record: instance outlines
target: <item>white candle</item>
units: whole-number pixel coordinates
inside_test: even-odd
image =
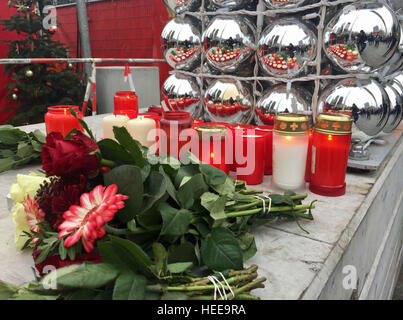
[[[149,147],[155,143],[155,140],[151,140],[151,141],[147,139],[147,136],[150,131],[151,130],[156,128],[156,122],[152,119],[146,118],[142,116],[138,116],[138,117],[129,121],[128,120],[127,127],[128,131],[134,139],[138,141],[144,146]]]
[[[113,129],[114,126],[119,127],[125,127],[127,126],[127,122],[130,120],[128,116],[122,115],[110,115],[103,118],[103,128],[104,138],[114,139],[115,140],[114,136]]]
[[[273,180],[276,185],[282,189],[287,190],[295,190],[301,187],[305,181],[305,174],[309,139],[308,135],[294,136],[281,134],[274,132],[273,139]]]

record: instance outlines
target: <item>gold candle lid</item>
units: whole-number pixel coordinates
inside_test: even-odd
[[[317,119],[315,125],[315,131],[321,133],[336,135],[344,135],[352,133],[352,122],[353,122],[351,117],[347,115],[338,113],[322,113],[317,116]]]
[[[197,133],[198,131],[199,137],[200,139],[219,140],[223,139],[225,138],[225,134],[228,129],[226,126],[222,125],[210,125],[206,125],[198,126],[196,129]]]
[[[274,124],[274,131],[278,133],[290,135],[302,135],[306,133],[309,129],[309,117],[301,114],[280,114],[275,117]]]

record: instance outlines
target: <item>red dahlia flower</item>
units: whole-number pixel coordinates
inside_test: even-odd
[[[80,200],[80,206],[76,205],[71,206],[70,209],[63,214],[64,222],[58,227],[60,231],[58,237],[61,238],[68,235],[64,242],[65,247],[70,247],[76,243],[82,238],[83,245],[86,252],[91,252],[95,246],[93,244],[96,239],[104,237],[106,231],[103,227],[104,223],[112,220],[116,212],[124,207],[124,200],[128,199],[126,195],[117,194],[117,185],[111,185],[107,188],[99,185],[89,193],[82,194]]]
[[[47,175],[48,176],[70,177],[71,175],[84,174],[89,175],[98,171],[100,164],[96,155],[90,155],[90,153],[97,150],[98,148],[97,144],[91,139],[81,132],[79,130],[77,133],[73,134],[71,139],[67,139],[63,138],[62,134],[57,132],[50,133],[46,138],[46,143],[42,149],[42,158],[43,168]]]

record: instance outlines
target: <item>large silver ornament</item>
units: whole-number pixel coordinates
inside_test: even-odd
[[[294,8],[309,4],[312,1],[306,0],[263,0],[266,6],[270,9],[283,9]]]
[[[391,81],[391,86],[399,93],[403,100],[403,73],[401,73],[399,74],[393,78],[392,83]]]
[[[163,30],[161,36],[161,49],[164,57],[169,65],[174,68],[180,70],[185,70],[190,71],[200,64],[201,48],[201,38],[200,25],[198,20],[188,17],[183,17],[179,16],[168,22],[168,23]]]
[[[248,83],[227,79],[217,79],[211,83],[205,92],[203,104],[205,112],[209,120],[216,122],[239,123],[245,123],[249,118],[253,109],[253,100],[250,87]]]
[[[164,4],[172,11],[177,14],[181,14],[187,11],[196,11],[200,8],[201,0],[163,0]]]
[[[386,74],[391,74],[400,70],[403,70],[403,27],[400,23],[400,38],[399,49],[395,51],[395,52],[391,59],[387,62],[386,66],[381,69],[380,72],[381,76],[388,75]]]
[[[394,54],[398,47],[400,39],[399,21],[393,11],[386,5],[382,3],[370,2],[359,2],[346,6],[329,22],[324,31],[324,49],[327,55],[334,64],[346,72],[359,72],[370,73],[384,66]]]
[[[312,62],[316,56],[317,39],[314,33],[307,25],[296,19],[290,18],[278,20],[269,25],[263,32],[258,44],[257,50],[260,64],[262,68],[268,75],[286,78],[293,78],[306,72],[308,62]]]
[[[383,129],[383,132],[388,133],[390,133],[398,127],[402,118],[403,114],[403,107],[402,105],[403,99],[400,95],[398,91],[395,89],[389,84],[388,84],[384,86],[384,87],[390,101],[390,110],[389,117],[388,121]]]
[[[255,110],[255,122],[259,125],[274,125],[274,120],[275,116],[281,113],[293,113],[304,114],[310,116],[312,115],[311,102],[312,104],[312,96],[307,90],[299,86],[295,85],[288,90],[287,85],[281,84],[270,88],[264,92],[262,96],[258,101]]]
[[[359,129],[369,136],[374,136],[381,132],[385,126],[388,120],[390,108],[390,102],[387,93],[377,81],[372,79],[365,80],[363,79],[349,78],[331,85],[324,90],[319,100],[318,113],[325,112],[343,113],[351,116],[357,127]]]
[[[200,98],[200,88],[198,83],[195,78],[185,75],[177,73],[179,74],[174,74],[168,77],[164,83],[161,92],[161,96],[162,100],[174,110],[186,111],[190,113],[193,118],[199,113],[201,107]]]
[[[206,53],[207,60],[210,65],[224,73],[230,73],[235,71],[239,68],[240,64],[247,60],[254,52],[255,28],[247,19],[241,16],[232,17],[228,16],[217,16],[212,20],[203,34],[202,39]]]
[[[230,9],[228,10],[244,9],[248,7],[253,1],[254,0],[210,0],[210,2],[214,8],[218,9],[223,8]]]

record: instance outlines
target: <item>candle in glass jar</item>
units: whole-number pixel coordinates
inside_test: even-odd
[[[233,143],[233,161],[230,165],[230,170],[232,171],[236,171],[236,168],[242,164],[239,164],[239,160],[237,163],[237,158],[241,158],[236,156],[237,150],[235,149],[239,149],[239,144],[237,148],[237,136],[240,137],[245,134],[246,134],[247,130],[253,130],[255,127],[253,125],[247,124],[227,124],[231,130],[232,131]],[[239,155],[239,150],[238,153]]]
[[[114,99],[114,114],[119,115],[127,115],[130,117],[129,118],[133,119],[137,117],[138,109],[138,97],[134,91],[118,91],[115,96]]]
[[[310,181],[311,173],[312,150],[313,134],[313,128],[310,128],[309,131],[309,139],[308,148],[307,161],[305,175],[305,181],[308,182]]]
[[[166,146],[162,146],[162,150],[166,150],[168,154],[172,155],[173,157],[178,158],[182,155],[180,152],[183,146],[189,142],[190,138],[185,141],[180,141],[180,134],[183,130],[191,128],[192,120],[189,113],[184,111],[165,111],[160,121],[160,129],[165,132],[166,136]],[[164,143],[164,139],[160,139],[160,144]]]
[[[264,135],[265,135],[265,175],[272,175],[272,170],[273,172],[272,165],[272,159],[273,139],[273,126],[265,125],[261,125],[263,126],[257,126],[256,128],[256,132],[260,133]]]
[[[48,111],[45,115],[45,122],[46,130],[47,134],[54,132],[60,132],[65,137],[71,130],[76,129],[83,132],[83,129],[79,122],[70,112],[70,106],[77,114],[77,118],[83,119],[83,115],[79,110],[78,106],[68,105],[60,105],[58,106],[54,106],[48,107]]]
[[[242,134],[243,155],[246,160],[244,164],[237,163],[236,171],[237,175],[237,179],[244,181],[249,185],[256,185],[262,183],[263,181],[265,165],[265,145],[266,141],[264,135],[256,133],[255,130],[250,129],[246,131],[248,132]],[[255,134],[250,134],[252,130]]]
[[[273,182],[282,189],[287,190],[295,190],[303,186],[305,182],[305,174],[308,148],[309,138],[308,134],[309,126],[309,117],[297,114],[281,114],[275,117],[275,124],[273,138]]]
[[[129,120],[127,123],[127,129],[130,134],[132,138],[140,142],[143,146],[148,147],[152,146],[155,142],[155,139],[148,139],[148,135],[151,130],[156,129],[156,122],[152,119],[147,118],[140,116],[139,116],[135,119]]]
[[[122,115],[110,115],[103,118],[103,128],[104,138],[107,139],[115,139],[113,129],[114,126],[119,127],[127,127],[127,122],[130,120],[128,116]]]
[[[346,115],[325,113],[318,116],[315,126],[312,145],[311,178],[309,190],[317,194],[325,196],[341,196],[345,194],[346,186],[345,180],[351,139],[352,122],[352,118]]]
[[[225,146],[227,137],[226,133],[228,129],[226,126],[220,125],[202,125],[196,128],[199,138],[199,160],[203,162],[211,165],[223,171],[227,174],[229,174],[229,166],[226,162],[226,156],[225,154],[226,150]]]

